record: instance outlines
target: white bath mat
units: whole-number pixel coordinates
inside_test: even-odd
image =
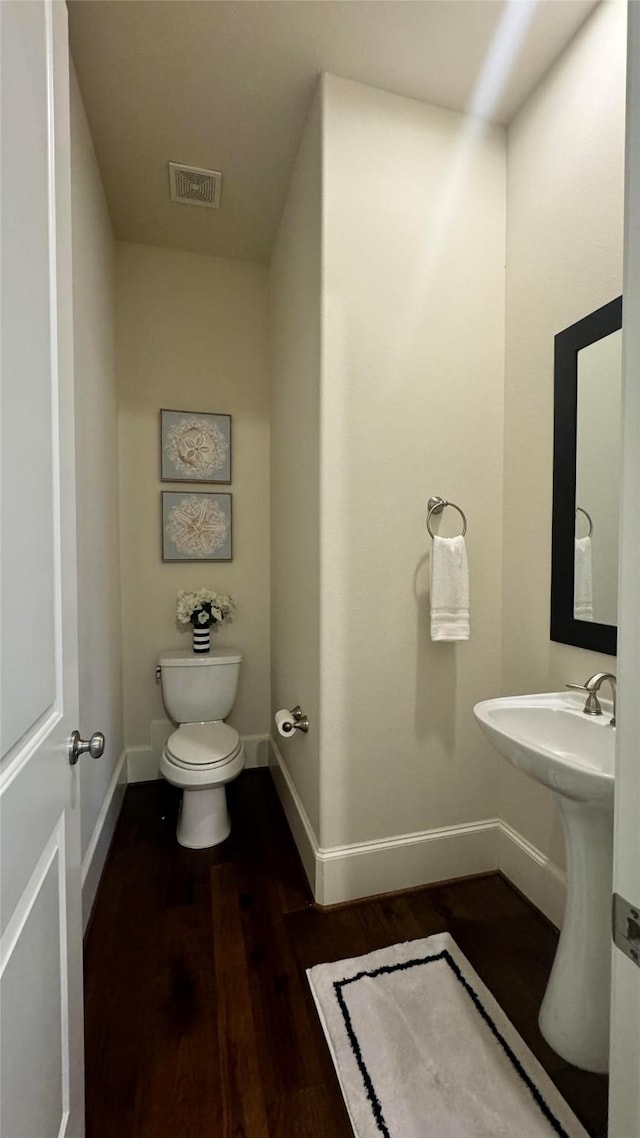
[[[307,974],[357,1138],[572,1138],[589,1138],[575,1116],[448,933],[404,943],[354,959],[313,967]]]

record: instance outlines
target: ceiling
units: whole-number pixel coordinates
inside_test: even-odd
[[[267,261],[301,131],[320,74],[325,71],[453,110],[467,110],[505,6],[502,0],[69,0],[71,48],[90,124],[117,238],[247,260]],[[593,9],[597,0],[543,0],[537,3],[525,39],[491,113],[492,120],[507,124]],[[222,206],[219,212],[169,202],[167,161],[224,171]]]

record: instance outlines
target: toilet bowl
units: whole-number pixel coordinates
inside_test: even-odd
[[[162,653],[159,660],[163,696],[169,715],[180,724],[167,740],[161,757],[160,772],[170,783],[183,791],[177,830],[178,843],[192,849],[208,848],[224,841],[231,831],[226,798],[226,784],[238,776],[245,764],[245,755],[239,733],[224,721],[223,716],[229,714],[235,699],[241,656],[232,649],[218,649],[205,656],[195,656],[189,649]]]
[[[230,823],[227,806],[225,785],[236,777],[245,765],[244,750],[237,731],[221,721],[181,725],[168,739],[161,758],[160,771],[169,782],[183,790],[183,795],[177,829],[177,841],[188,848],[205,848],[221,843],[230,834]]]

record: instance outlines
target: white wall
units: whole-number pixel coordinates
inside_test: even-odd
[[[320,563],[319,534],[319,457],[321,274],[321,199],[322,183],[321,98],[318,92],[304,130],[272,256],[270,275],[270,312],[272,381],[271,404],[271,480],[272,652],[271,657],[272,711],[299,703],[310,718],[311,732],[278,741],[288,770],[317,837],[319,832],[319,585]]]
[[[174,621],[177,591],[205,585],[238,595],[238,621],[216,633],[216,645],[238,645],[244,656],[237,701],[229,721],[245,736],[269,732],[269,450],[266,271],[263,266],[146,246],[119,243],[117,257],[117,322],[119,409],[120,528],[125,739],[128,748],[149,746],[151,722],[165,719],[160,690],[153,675],[159,651],[169,646],[189,646],[190,628],[181,632]],[[186,486],[160,482],[159,408],[230,413],[232,417],[233,481],[232,486],[195,485],[188,489],[233,492],[233,560],[229,563],[162,563],[161,554],[160,492]]]
[[[464,116],[327,75],[324,85],[324,286],[321,447],[321,846],[330,847],[494,817],[499,760],[483,740],[471,715],[474,702],[498,693],[501,671],[501,589],[505,214],[505,135],[499,127],[480,129]],[[471,641],[459,645],[430,642],[428,592],[430,545],[425,528],[426,501],[434,493],[460,503],[467,515],[471,589]],[[440,533],[459,533],[457,515],[447,511]],[[432,875],[426,852],[422,879]]]
[[[84,759],[80,768],[83,871],[85,919],[90,908],[122,793],[112,783],[120,777],[119,761],[123,748],[117,462],[117,405],[115,357],[115,241],[80,93],[73,68],[71,74],[71,105],[74,345],[77,494],[79,661],[81,729],[85,736],[98,729],[106,735],[105,753],[99,761]]]
[[[549,614],[553,417],[553,351],[555,334],[622,293],[625,60],[625,4],[610,0],[598,7],[511,125],[508,134],[506,383],[505,388],[503,691],[511,693],[559,689],[567,681],[582,682],[596,670],[615,670],[615,658],[549,642]],[[562,823],[550,794],[505,764],[502,769],[501,816],[557,862],[563,861]]]

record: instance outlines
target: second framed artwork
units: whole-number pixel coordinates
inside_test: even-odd
[[[186,491],[168,491],[162,493],[162,558],[164,562],[183,561],[232,561],[232,494],[226,493],[190,492]]]
[[[161,481],[181,481],[231,484],[232,443],[231,436],[231,416],[226,414],[161,409],[160,414],[161,456]]]

